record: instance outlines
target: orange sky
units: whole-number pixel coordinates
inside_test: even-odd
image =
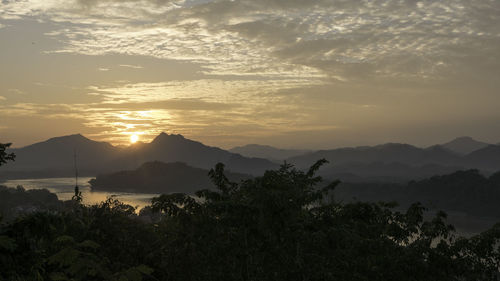
[[[500,2],[493,0],[398,1],[394,0],[359,1],[333,0],[185,0],[100,0],[5,0],[0,3],[0,141],[22,146],[54,136],[81,133],[93,139],[119,144],[128,143],[133,133],[146,142],[162,131],[182,134],[189,138],[225,148],[250,143],[268,144],[281,147],[310,148],[330,148],[338,146],[376,144],[390,141],[426,145],[443,142],[458,136],[467,135],[493,143],[500,142],[500,78]]]

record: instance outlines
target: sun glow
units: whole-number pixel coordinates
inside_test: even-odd
[[[139,136],[136,134],[132,134],[130,137],[130,141],[133,145],[135,143],[139,140]]]

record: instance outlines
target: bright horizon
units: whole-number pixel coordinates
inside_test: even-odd
[[[16,148],[58,136],[80,133],[91,139],[119,145],[128,145],[133,135],[146,143],[163,131],[184,136],[208,145],[226,148],[254,143],[284,148],[322,149],[399,142],[423,147],[448,141],[464,135],[489,143],[500,143],[500,79],[500,2],[492,0],[452,1],[403,1],[381,0],[374,1],[312,0],[285,1],[279,0],[151,0],[103,1],[87,0],[3,0],[0,4],[0,142],[12,142]]]
[[[341,148],[354,147],[371,146],[382,145],[390,143],[397,143],[399,142],[390,141],[383,143],[377,143],[362,145],[352,145],[329,147],[316,148],[306,147],[295,147],[277,146],[273,146],[268,144],[264,144],[248,143],[240,146],[251,145],[255,145],[271,146],[275,148],[282,149],[311,150],[309,151],[335,149]],[[127,143],[109,143],[114,146],[132,146],[138,143],[149,143],[153,141],[156,136],[150,139],[143,139],[140,134],[131,134]],[[93,141],[99,141],[83,134],[77,133],[61,136],[54,136],[48,139],[39,140],[22,146],[17,146],[13,144],[11,147],[14,148],[21,148],[37,143],[47,141],[52,138],[65,137],[75,135],[80,135]],[[472,138],[469,136],[459,136],[441,143],[434,143],[427,146],[420,146],[415,144],[409,143],[400,143],[403,144],[408,144],[417,147],[424,148],[429,147],[435,145],[440,145],[463,137],[468,138]],[[234,148],[239,146],[222,147],[222,146],[208,144],[196,139],[192,139],[185,136],[182,137],[195,141],[200,142],[205,145],[221,148],[227,150]],[[484,142],[485,143],[496,145],[494,144],[500,144],[500,143],[490,142],[492,143]],[[482,142],[483,141],[473,138],[472,139],[476,141]]]

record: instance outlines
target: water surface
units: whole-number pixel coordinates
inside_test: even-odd
[[[82,194],[84,204],[95,204],[103,201],[110,197],[115,198],[125,203],[133,206],[139,209],[150,204],[150,200],[159,194],[121,192],[91,191],[89,181],[92,177],[86,177],[78,179],[78,185]],[[8,180],[0,184],[14,188],[19,185],[23,186],[26,190],[35,189],[46,189],[53,193],[55,193],[60,200],[70,200],[74,194],[75,178],[49,178],[45,179],[30,179]]]

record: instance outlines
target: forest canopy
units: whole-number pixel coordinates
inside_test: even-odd
[[[424,208],[418,203],[412,205],[404,212],[394,211],[395,204],[383,203],[338,203],[330,196],[338,181],[322,186],[322,179],[314,174],[325,161],[321,159],[305,173],[285,163],[279,170],[266,171],[263,176],[236,183],[230,182],[224,174],[224,166],[220,163],[208,174],[218,190],[199,190],[194,197],[179,193],[162,195],[153,199],[152,204],[137,215],[134,208],[112,199],[88,207],[76,201],[68,201],[58,210],[33,212],[2,224],[0,230],[0,280],[496,280],[500,258],[499,248],[500,224],[479,235],[467,239],[455,236],[452,226],[446,224],[446,214],[441,212],[429,222],[423,219]]]

